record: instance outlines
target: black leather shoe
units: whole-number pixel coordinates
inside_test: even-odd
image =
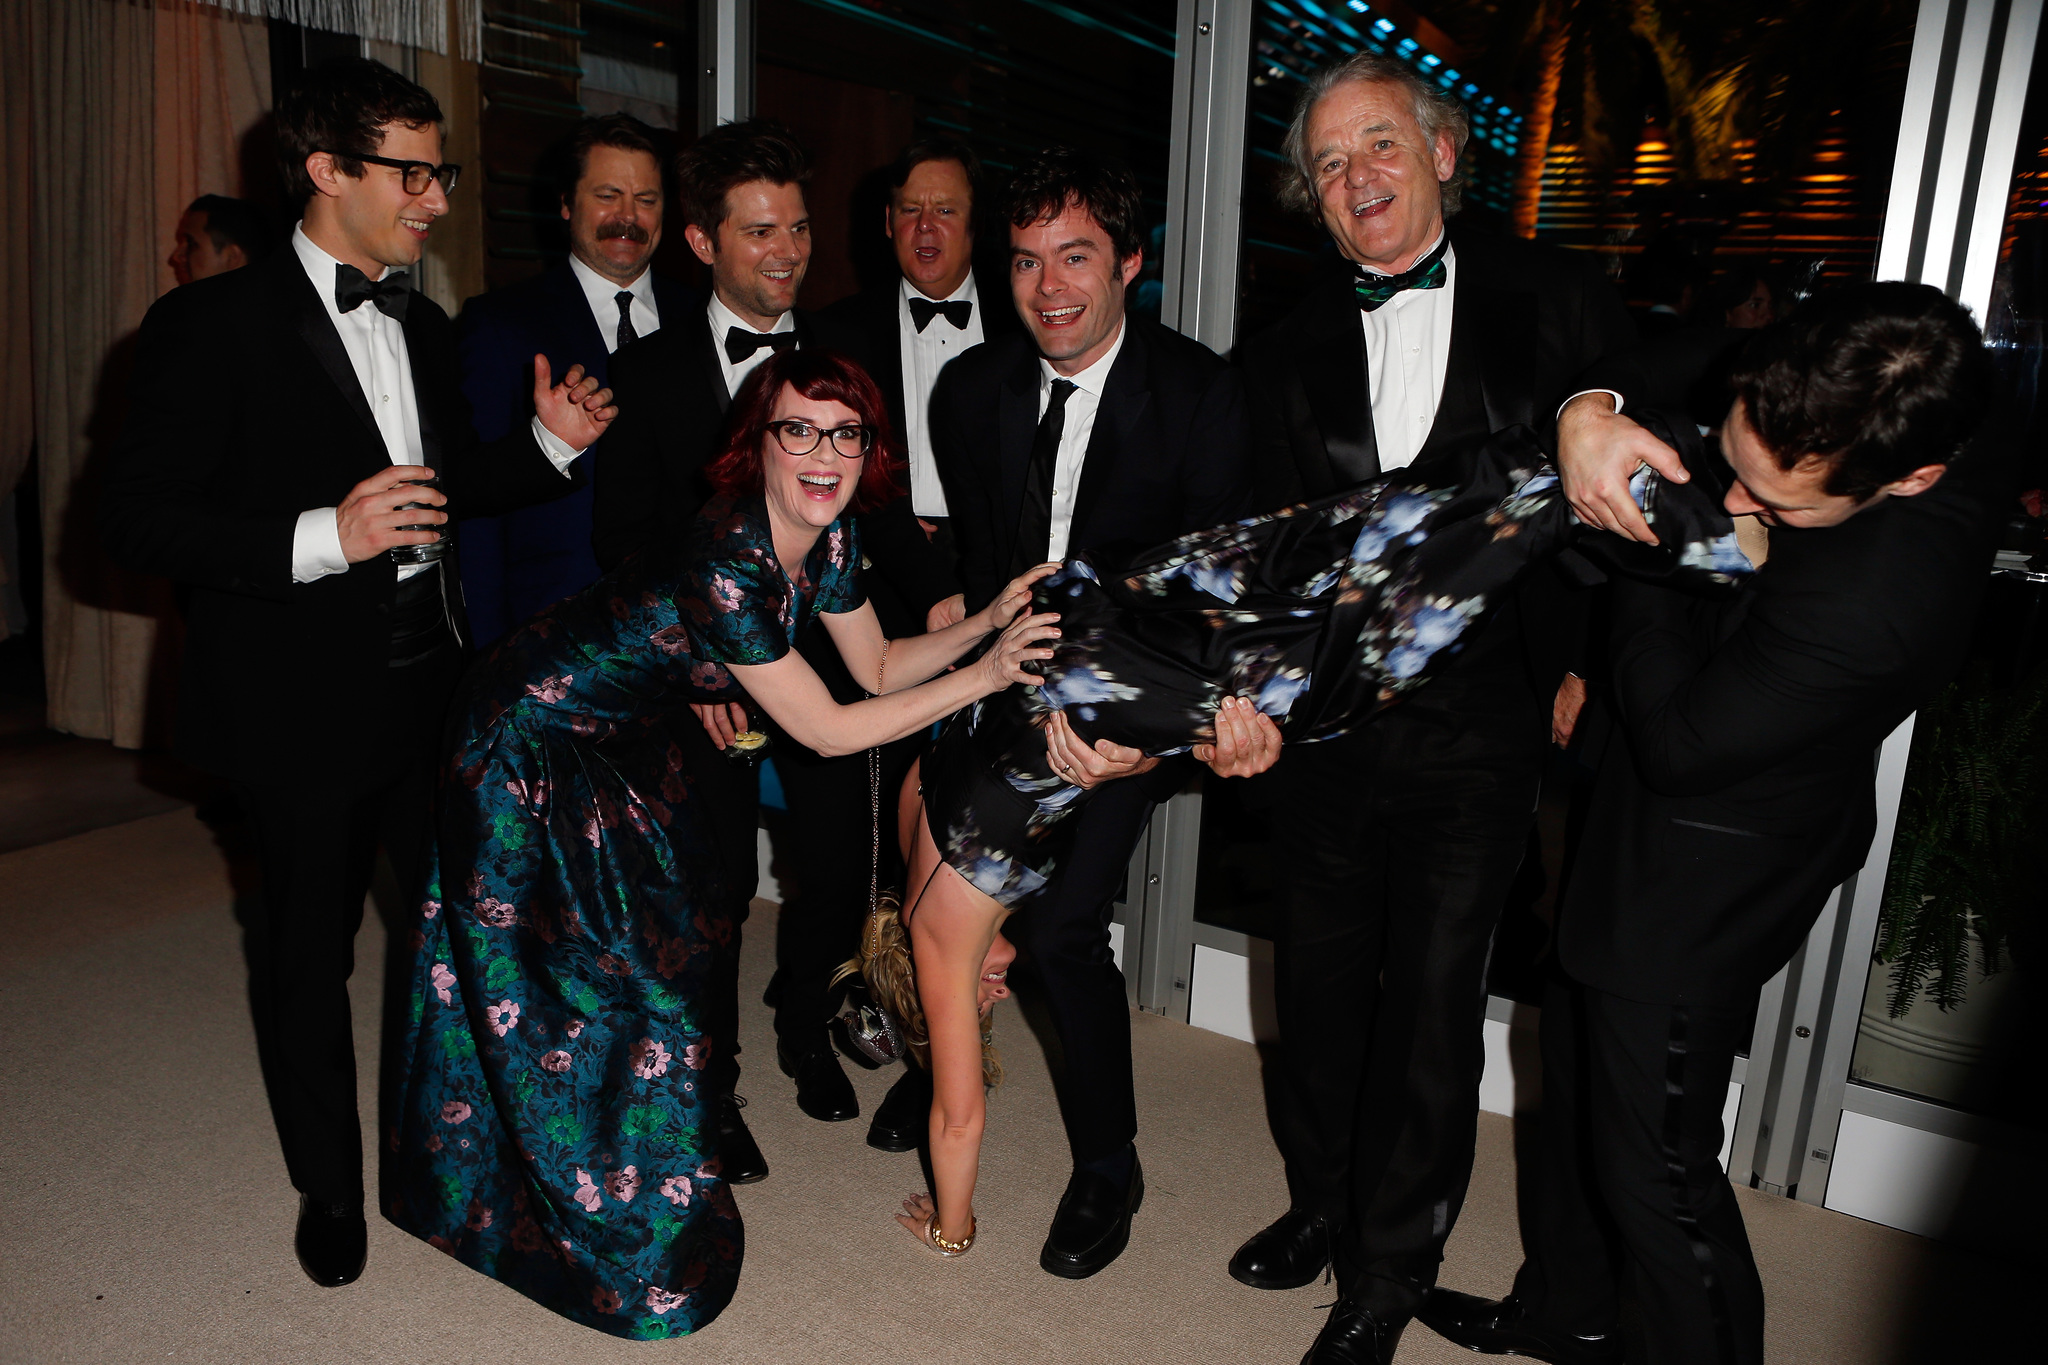
[[[1524,1320],[1521,1306],[1512,1296],[1498,1301],[1444,1289],[1432,1289],[1415,1316],[1444,1339],[1480,1353],[1516,1355],[1561,1365],[1619,1365],[1623,1355],[1619,1337],[1615,1332],[1579,1335]]]
[[[1327,1225],[1321,1217],[1299,1208],[1291,1208],[1283,1216],[1244,1243],[1229,1263],[1230,1276],[1251,1287],[1268,1290],[1290,1290],[1312,1284],[1329,1265],[1330,1243]]]
[[[1303,1358],[1302,1365],[1391,1365],[1397,1344],[1408,1321],[1408,1316],[1378,1316],[1347,1295],[1332,1306],[1331,1314],[1308,1353]]]
[[[820,1036],[817,1047],[799,1053],[785,1041],[778,1040],[777,1057],[781,1070],[796,1081],[798,1106],[808,1117],[827,1122],[851,1120],[859,1115],[859,1104],[853,1088],[826,1040]]]
[[[1041,1253],[1040,1264],[1048,1273],[1068,1279],[1088,1278],[1114,1261],[1128,1245],[1131,1219],[1143,1201],[1144,1189],[1142,1168],[1134,1156],[1129,1183],[1120,1186],[1108,1177],[1077,1169],[1071,1177]]]
[[[744,1184],[757,1182],[767,1177],[769,1169],[764,1156],[740,1113],[747,1101],[736,1095],[728,1095],[721,1102],[717,1119],[717,1129],[722,1177],[731,1184]]]
[[[302,1269],[313,1282],[324,1287],[338,1287],[354,1282],[362,1274],[367,1258],[367,1231],[362,1203],[332,1204],[302,1194],[294,1244]]]
[[[867,1145],[885,1152],[899,1153],[917,1150],[928,1134],[932,1097],[930,1074],[913,1063],[906,1062],[904,1075],[892,1086],[874,1115],[866,1139]]]

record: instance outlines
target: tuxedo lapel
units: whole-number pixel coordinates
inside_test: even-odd
[[[1328,462],[1327,470],[1301,470],[1306,487],[1347,486],[1378,475],[1380,469],[1363,330],[1356,305],[1346,282],[1333,277],[1319,287],[1315,304],[1308,312],[1295,347],[1296,368]]]
[[[699,372],[700,378],[714,398],[721,416],[729,410],[732,395],[726,389],[724,369],[718,339],[712,333],[710,320],[701,306],[694,309],[687,334],[694,338],[687,350],[694,353],[691,362]]]
[[[609,353],[606,343],[604,322],[595,315],[587,295],[571,269],[565,264],[548,273],[546,280],[555,315],[555,324],[549,339],[563,347],[559,354],[565,362],[553,377],[558,384],[575,358],[590,357],[585,367],[602,383],[607,382]],[[615,335],[617,322],[615,316],[609,325]]]
[[[326,374],[346,406],[355,414],[374,455],[365,467],[371,470],[390,464],[390,459],[357,375],[330,316],[293,251],[279,251],[272,259],[279,263],[280,284],[294,331],[309,349],[319,369]]]
[[[1033,443],[1039,419],[1038,402],[1039,361],[1034,347],[1020,347],[1020,358],[1002,384],[998,397],[999,451],[998,484],[1002,500],[998,524],[1011,536],[1021,511]]]
[[[1533,380],[1539,302],[1535,294],[1502,279],[1487,243],[1458,233],[1452,240],[1457,259],[1452,338],[1444,394],[1439,404],[1440,413],[1449,405],[1454,381],[1469,386],[1460,398],[1483,405],[1487,432],[1535,422]]]
[[[1125,342],[1105,383],[1076,490],[1069,536],[1069,545],[1093,543],[1085,533],[1113,470],[1130,444],[1128,437],[1149,408],[1148,347],[1134,320],[1127,318]]]

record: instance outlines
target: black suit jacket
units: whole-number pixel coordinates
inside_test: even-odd
[[[1127,315],[1124,343],[1106,383],[1076,493],[1067,553],[1144,548],[1245,514],[1253,479],[1250,436],[1238,373],[1207,348],[1147,319]],[[931,399],[932,435],[959,553],[959,574],[970,613],[991,601],[1008,580],[1029,459],[1039,417],[1040,362],[1035,343],[1021,330],[972,349],[947,365]]]
[[[1450,349],[1436,421],[1416,464],[1443,457],[1493,433],[1518,423],[1547,431],[1571,381],[1605,354],[1627,347],[1635,335],[1623,304],[1589,256],[1452,225],[1456,276]],[[1242,346],[1245,381],[1258,446],[1256,508],[1264,511],[1339,491],[1381,473],[1360,316],[1348,263],[1332,268],[1279,324]],[[1585,619],[1583,596],[1550,571],[1534,573],[1469,645],[1458,663],[1407,705],[1447,703],[1463,689],[1455,679],[1520,652],[1534,694],[1547,701],[1567,668],[1578,664]]]
[[[139,333],[127,423],[107,466],[102,525],[113,557],[135,571],[166,576],[190,588],[177,750],[189,763],[238,780],[346,781],[377,774],[408,755],[395,753],[385,699],[397,567],[383,554],[306,585],[292,579],[292,546],[300,512],[339,504],[354,485],[391,463],[343,344],[294,251],[283,248],[263,263],[176,289],[152,306]],[[405,323],[426,462],[438,472],[451,516],[488,515],[557,495],[568,485],[524,428],[489,446],[477,442],[458,382],[453,329],[445,313],[424,295],[412,296]]]
[[[468,300],[456,322],[463,390],[472,407],[477,435],[488,442],[524,427],[531,416],[532,357],[544,353],[557,382],[577,363],[602,384],[608,382],[610,357],[605,335],[616,330],[616,312],[600,321],[566,259],[533,278]],[[594,484],[602,480],[594,451],[581,461],[589,482],[544,503],[498,518],[473,518],[460,527],[463,591],[477,640],[491,642],[541,608],[590,584],[601,572],[591,545]],[[658,275],[652,281],[656,308],[665,325],[691,317],[691,291]]]
[[[1611,694],[1619,730],[1602,755],[1591,807],[1560,918],[1559,959],[1569,974],[1613,995],[1656,1003],[1741,1000],[1781,968],[1810,930],[1831,889],[1863,864],[1875,827],[1875,751],[1889,732],[1945,685],[1964,657],[1995,544],[2008,438],[2003,431],[1984,435],[1932,490],[1909,499],[1890,498],[1831,529],[1772,528],[1768,563],[1739,591],[1708,599],[1616,576],[1612,592]],[[1712,458],[1699,475],[1726,481],[1725,467]]]

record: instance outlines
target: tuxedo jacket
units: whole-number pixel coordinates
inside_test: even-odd
[[[1590,256],[1452,225],[1449,236],[1456,255],[1455,293],[1445,379],[1433,427],[1415,464],[1441,459],[1511,425],[1547,430],[1573,379],[1604,355],[1628,346],[1635,335],[1625,307]],[[1241,356],[1258,449],[1256,507],[1260,512],[1339,491],[1381,473],[1364,337],[1348,262],[1321,277],[1281,323],[1243,344]],[[1548,568],[1533,573],[1466,646],[1460,660],[1404,707],[1448,705],[1481,673],[1519,670],[1545,705],[1567,669],[1577,664],[1585,628],[1585,597]]]
[[[354,485],[392,463],[344,346],[295,251],[281,250],[262,263],[178,288],[153,305],[140,328],[126,426],[109,458],[102,495],[103,530],[112,557],[135,571],[166,576],[189,589],[183,684],[176,731],[178,753],[196,766],[241,781],[347,781],[413,755],[393,755],[391,719],[385,712],[396,565],[383,554],[303,585],[292,579],[293,533],[303,510],[340,504]],[[416,292],[404,320],[425,460],[438,474],[451,516],[490,515],[558,495],[571,483],[547,459],[524,424],[489,446],[477,440],[458,378],[453,327],[438,305]]]
[[[470,403],[478,438],[490,442],[526,426],[531,415],[532,356],[543,353],[557,382],[577,363],[602,384],[608,382],[610,358],[605,333],[616,330],[616,316],[600,321],[566,258],[532,279],[470,299],[455,322],[463,390]],[[601,480],[594,452],[583,459],[587,481],[543,503],[499,517],[472,518],[459,527],[462,585],[472,630],[479,642],[491,642],[542,608],[590,584],[601,572],[592,545],[593,485]],[[691,317],[691,291],[658,275],[652,281],[655,305],[665,327]]]
[[[1076,492],[1067,553],[1135,551],[1242,515],[1249,509],[1253,479],[1250,437],[1239,374],[1206,347],[1147,319],[1126,315],[1126,337],[1105,384]],[[931,399],[931,431],[959,556],[959,574],[970,613],[991,601],[1009,579],[1030,456],[1039,420],[1040,362],[1035,342],[1020,328],[968,351],[946,365]]]
[[[898,437],[907,431],[901,349],[901,282],[893,278],[886,286],[865,290],[833,303],[818,314],[819,325],[830,329],[829,343],[847,351],[857,359],[881,387]],[[983,344],[1023,332],[1005,281],[977,276],[977,308],[982,316]],[[935,318],[928,326],[951,326],[942,318]]]
[[[1912,498],[1890,498],[1830,529],[1771,528],[1768,562],[1739,590],[1708,598],[1615,576],[1608,686],[1618,732],[1606,746],[1559,922],[1559,958],[1570,975],[1612,995],[1653,1003],[1741,1001],[1783,966],[1809,931],[1832,889],[1864,863],[1875,827],[1875,756],[1882,739],[1949,681],[1964,656],[1994,551],[2011,444],[2003,430],[1983,434],[1933,489]],[[1727,484],[1726,468],[1710,451],[1695,475]]]

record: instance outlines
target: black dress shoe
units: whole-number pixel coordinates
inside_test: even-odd
[[[339,1287],[356,1281],[365,1267],[367,1252],[367,1228],[362,1203],[332,1204],[302,1194],[294,1244],[302,1269],[313,1282],[324,1287]]]
[[[798,1106],[808,1117],[827,1122],[851,1120],[859,1115],[859,1104],[853,1088],[826,1040],[821,1037],[813,1048],[798,1053],[787,1041],[778,1040],[777,1057],[781,1070],[796,1081]]]
[[[731,1184],[755,1183],[765,1178],[770,1173],[765,1158],[742,1117],[741,1111],[746,1105],[745,1099],[736,1095],[728,1095],[721,1101],[716,1122],[722,1177]]]
[[[1443,1289],[1432,1289],[1415,1316],[1443,1338],[1479,1353],[1516,1355],[1561,1365],[1620,1365],[1622,1351],[1618,1333],[1574,1334],[1525,1320],[1521,1306],[1512,1296],[1498,1301]]]
[[[867,1145],[886,1152],[899,1153],[917,1150],[928,1134],[933,1093],[929,1074],[914,1063],[905,1062],[905,1072],[890,1089],[873,1117],[866,1139]]]
[[[1071,1177],[1041,1253],[1040,1264],[1048,1273],[1068,1279],[1088,1278],[1115,1260],[1128,1244],[1131,1219],[1143,1201],[1144,1187],[1142,1169],[1134,1157],[1129,1181],[1123,1185],[1092,1171],[1076,1170]]]
[[[1290,1290],[1312,1284],[1329,1264],[1330,1244],[1327,1223],[1319,1216],[1298,1208],[1291,1208],[1283,1216],[1248,1240],[1237,1252],[1228,1266],[1231,1277],[1251,1287],[1268,1290]]]
[[[1308,1353],[1303,1358],[1302,1365],[1391,1365],[1396,1347],[1408,1320],[1407,1315],[1391,1316],[1377,1315],[1347,1295],[1332,1306],[1331,1314]]]

